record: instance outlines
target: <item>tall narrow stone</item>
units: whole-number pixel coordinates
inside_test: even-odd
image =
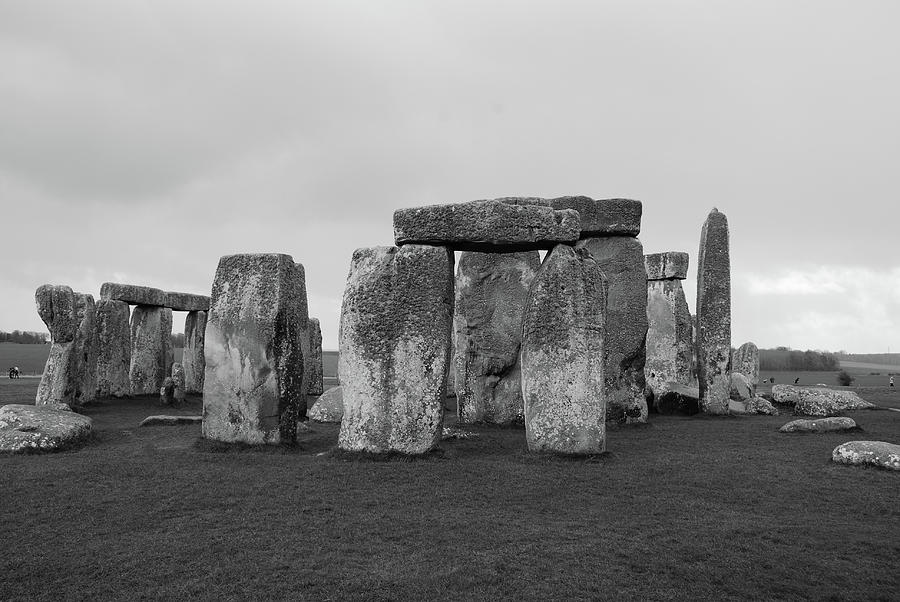
[[[35,297],[38,314],[47,326],[51,336],[51,347],[36,397],[36,405],[62,403],[73,404],[78,387],[76,371],[73,362],[74,343],[80,322],[76,313],[76,296],[70,287],[62,285],[42,285],[36,290]]]
[[[529,450],[574,454],[593,454],[605,451],[604,347],[607,283],[596,262],[585,249],[559,245],[546,256],[532,284],[524,312],[521,354],[522,386],[525,408],[526,439]]]
[[[92,294],[75,293],[76,318],[79,323],[75,338],[72,357],[76,374],[76,389],[74,405],[82,405],[95,399],[97,387],[97,364],[99,352],[99,337],[96,324],[96,306]]]
[[[204,437],[220,441],[256,444],[290,443],[296,440],[297,418],[305,403],[303,350],[300,342],[308,321],[306,296],[302,270],[286,254],[241,254],[221,257],[213,284],[204,344],[205,356],[202,433]]]
[[[171,372],[173,350],[171,342],[172,322],[172,309],[156,306],[137,305],[132,312],[131,323],[131,361],[129,373],[132,395],[158,394],[164,380]]]
[[[124,301],[102,299],[96,303],[96,313],[99,350],[97,362],[97,397],[122,397],[130,395],[131,391],[129,376],[131,357],[131,349],[129,320],[130,316],[129,305]]]
[[[636,423],[645,422],[647,418],[647,405],[644,395],[644,368],[646,352],[645,345],[648,325],[647,318],[647,283],[642,244],[638,239],[630,236],[607,236],[582,239],[577,246],[589,250],[608,283],[608,300],[606,312],[605,364],[604,371],[608,420],[623,423]]]
[[[419,455],[432,449],[440,441],[445,385],[449,362],[453,307],[453,255],[447,248],[413,244],[400,247],[359,248],[354,253],[344,294],[341,317],[339,371],[343,394],[344,413],[339,436],[339,448],[349,451],[394,452]]]
[[[646,383],[654,402],[658,401],[658,396],[665,392],[665,384],[671,382],[687,385],[692,384],[692,330],[691,317],[680,279],[652,280],[647,282],[647,305],[648,327],[645,370]]]
[[[307,393],[310,395],[322,395],[324,391],[323,360],[322,355],[322,337],[320,323],[317,318],[309,318],[309,343],[310,349],[308,365],[310,370],[308,389]]]
[[[521,373],[518,360],[522,334],[522,317],[530,285],[540,265],[539,252],[525,252],[500,254],[473,252],[462,252],[457,270],[454,313],[457,410],[460,423],[483,422],[497,424],[521,423],[524,418],[524,407],[521,390]]]
[[[732,355],[732,372],[737,372],[742,374],[748,378],[754,395],[757,389],[759,378],[759,350],[755,343],[748,342],[741,345]]]
[[[730,386],[731,320],[730,265],[728,222],[726,216],[714,208],[708,216],[702,228],[698,259],[697,301],[697,331],[696,335],[697,361],[701,411],[710,414],[727,414]]]
[[[185,377],[185,392],[189,394],[202,394],[203,388],[205,367],[204,348],[204,340],[207,321],[207,311],[192,311],[187,314],[185,321],[185,338],[182,361]]]

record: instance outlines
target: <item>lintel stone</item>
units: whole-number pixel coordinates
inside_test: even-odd
[[[661,253],[648,254],[644,256],[644,263],[648,280],[666,280],[675,279],[682,280],[687,278],[687,273],[689,265],[689,255],[685,252],[670,251]]]

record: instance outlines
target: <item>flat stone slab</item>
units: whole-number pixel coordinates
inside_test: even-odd
[[[210,296],[189,293],[165,291],[164,305],[175,311],[208,311],[210,303]]]
[[[799,387],[799,400],[794,405],[795,414],[803,416],[818,416],[822,417],[833,416],[843,411],[869,409],[874,409],[876,405],[862,400],[854,391],[838,390],[823,388],[815,388]]]
[[[341,423],[344,414],[342,387],[338,386],[327,390],[320,396],[308,411],[307,415],[309,420],[322,423]]]
[[[729,413],[733,414],[764,415],[771,415],[775,416],[779,415],[778,410],[767,400],[761,397],[751,397],[753,398],[742,400],[729,400]]]
[[[870,465],[900,472],[900,445],[877,441],[851,441],[838,446],[832,451],[832,461],[839,463],[857,465]]]
[[[42,406],[36,406],[17,404],[9,404],[0,408],[0,452],[15,453],[24,453],[38,451],[57,451],[87,438],[92,433],[92,420],[88,417],[60,408],[65,404],[50,404]]]
[[[202,416],[168,415],[152,415],[144,419],[139,425],[140,427],[155,426],[173,426],[191,424],[201,424],[202,420]]]
[[[801,388],[793,385],[779,384],[775,384],[772,388],[772,395],[775,402],[778,403],[788,405],[794,405],[799,401]]]
[[[670,251],[661,253],[649,254],[644,255],[644,264],[648,280],[669,280],[674,279],[681,280],[686,279],[689,266],[689,255],[685,252]]]
[[[436,205],[395,210],[393,218],[396,245],[420,244],[450,247],[454,250],[483,251],[517,251],[549,249],[559,243],[573,244],[579,239],[581,231],[578,212],[570,209],[558,211],[538,204],[517,204],[506,199],[473,201],[467,203]]]
[[[846,417],[829,417],[825,418],[812,420],[808,419],[799,419],[787,423],[780,428],[778,432],[787,433],[803,432],[810,433],[817,433],[841,431],[857,428],[857,424],[853,419]]]
[[[166,306],[166,293],[160,289],[142,286],[107,282],[102,284],[100,295],[101,299],[106,300],[116,300],[123,301],[132,305]]]
[[[611,199],[595,199],[585,196],[565,196],[550,199],[550,206],[557,210],[572,209],[578,211],[580,218],[581,238],[588,238],[602,236],[628,236],[635,237],[640,233],[642,212],[642,203],[636,200],[619,198]]]

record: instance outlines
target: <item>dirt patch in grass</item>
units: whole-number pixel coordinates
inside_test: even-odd
[[[0,599],[188,598],[217,599],[277,598],[387,600],[410,599],[890,599],[900,587],[900,572],[893,570],[900,555],[900,474],[830,463],[832,448],[855,437],[841,432],[793,438],[776,432],[792,416],[713,418],[652,416],[650,427],[609,429],[608,454],[591,460],[528,454],[522,430],[466,427],[476,437],[443,440],[440,453],[424,461],[370,461],[334,453],[339,425],[313,424],[296,446],[284,450],[212,447],[199,439],[200,425],[138,428],[142,418],[162,411],[154,398],[107,400],[84,411],[95,419],[96,441],[77,451],[41,456],[1,456]],[[849,412],[870,438],[899,442],[900,413],[885,411]],[[185,407],[164,413],[199,413],[199,400],[191,398]]]

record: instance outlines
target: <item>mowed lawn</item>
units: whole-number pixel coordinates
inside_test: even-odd
[[[468,599],[823,599],[896,600],[900,585],[900,473],[832,464],[829,457],[836,444],[859,438],[900,442],[900,412],[880,410],[851,413],[865,433],[786,436],[775,431],[790,417],[652,417],[649,426],[610,430],[607,456],[588,460],[529,455],[521,429],[471,428],[478,437],[443,441],[440,452],[419,460],[368,461],[334,454],[338,426],[314,424],[298,448],[247,449],[203,443],[198,426],[137,428],[142,417],[162,411],[154,397],[126,401],[105,401],[84,411],[95,419],[95,439],[83,448],[55,454],[0,457],[0,599],[133,599],[137,598],[375,600]],[[0,383],[2,403],[33,401],[37,379]],[[883,387],[864,391],[865,399],[897,408],[900,395]],[[199,413],[200,401],[194,398],[180,413]]]

